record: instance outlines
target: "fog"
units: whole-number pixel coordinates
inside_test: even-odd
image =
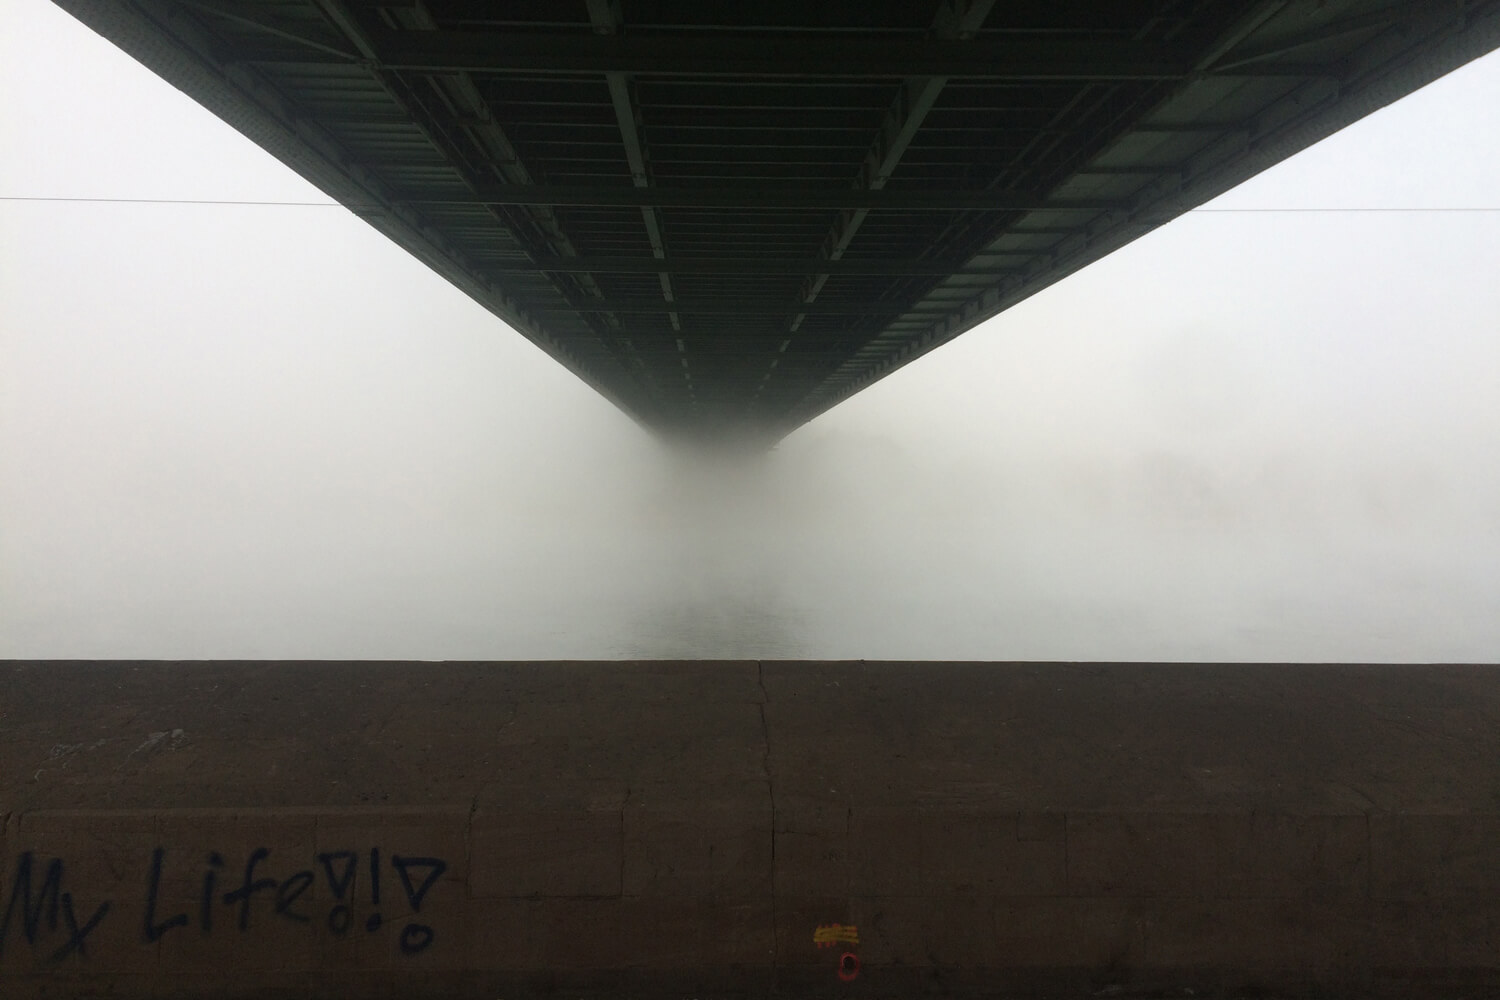
[[[1500,185],[1500,59],[1492,55],[1344,132],[1018,306],[825,414],[761,456],[666,451],[555,362],[341,208],[297,206],[0,201],[0,657],[283,658],[623,658],[646,657],[1494,661],[1500,651]],[[0,195],[318,202],[322,194],[43,0],[23,0],[0,44]],[[1486,208],[1490,211],[1237,211],[1270,208]]]

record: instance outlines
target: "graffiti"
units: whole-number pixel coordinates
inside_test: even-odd
[[[34,854],[29,851],[19,855],[8,901],[0,918],[0,960],[3,956],[15,918],[19,915],[18,932],[33,949],[37,946],[39,937],[52,935],[60,930],[59,914],[68,937],[50,956],[51,961],[60,962],[75,952],[81,957],[87,957],[86,940],[112,908],[110,900],[103,902],[81,926],[78,922],[72,894],[63,890],[64,864],[61,859],[53,859],[47,866],[40,885],[33,891]]]
[[[813,933],[813,942],[817,948],[829,948],[840,943],[852,946],[859,945],[858,928],[854,925],[833,924],[817,925]],[[859,976],[860,962],[858,955],[851,951],[845,951],[840,954],[835,970],[838,979],[844,982],[852,982]]]
[[[378,933],[387,921],[382,908],[382,876],[393,873],[398,893],[386,902],[408,917],[395,940],[402,955],[418,955],[435,942],[435,928],[419,920],[425,902],[449,866],[443,858],[383,853],[377,846],[366,853],[350,850],[317,853],[308,866],[277,875],[270,848],[256,847],[232,870],[221,852],[208,851],[196,875],[183,882],[181,860],[160,845],[152,850],[142,895],[140,941],[152,946],[170,934],[185,934],[193,924],[201,937],[232,927],[236,933],[252,933],[263,920],[284,920],[343,938],[356,926],[355,909],[365,912],[361,925],[365,933]],[[45,952],[49,962],[88,958],[88,939],[115,909],[115,900],[105,900],[91,911],[77,906],[72,892],[66,886],[66,860],[54,857],[42,865],[31,850],[18,855],[7,895],[0,897],[0,963],[11,940],[23,941],[35,952]],[[308,893],[322,880],[330,896],[326,913],[316,909]],[[170,899],[163,886],[179,888],[185,884],[196,886],[196,891]]]
[[[853,925],[834,924],[820,925],[813,932],[813,942],[818,947],[830,947],[837,943],[858,944],[859,940],[857,927]]]

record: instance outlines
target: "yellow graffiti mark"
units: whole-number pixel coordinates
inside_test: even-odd
[[[828,925],[819,925],[815,930],[813,936],[814,944],[818,947],[828,947],[837,943],[858,944],[859,940],[857,927],[853,925],[844,925],[835,923]]]

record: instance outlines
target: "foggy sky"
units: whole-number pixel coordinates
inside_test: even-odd
[[[342,208],[0,202],[0,657],[491,658],[744,657],[1495,661],[1500,644],[1500,212],[1193,213],[1051,288],[825,414],[757,461],[668,455],[584,384]],[[0,195],[326,201],[321,193],[44,0],[17,0],[0,44]],[[1211,208],[1500,208],[1500,58],[1489,56],[1277,167],[1215,202]]]

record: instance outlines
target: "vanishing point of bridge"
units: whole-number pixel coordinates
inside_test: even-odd
[[[660,433],[746,433],[774,440],[881,377],[1044,287],[1369,112],[1500,45],[1500,2],[1356,0],[927,0],[763,0],[753,3],[615,0],[61,0],[57,2],[356,212],[548,352],[642,424]]]

